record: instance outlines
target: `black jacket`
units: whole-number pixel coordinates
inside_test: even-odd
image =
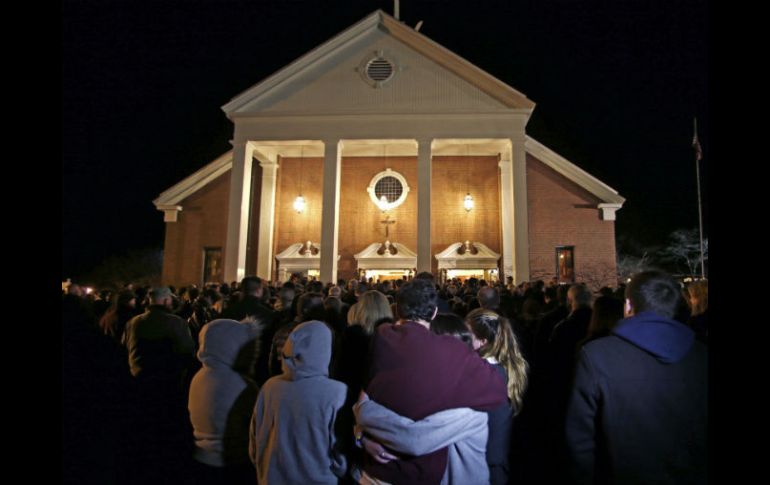
[[[661,484],[706,484],[707,468],[707,445],[708,387],[707,350],[703,344],[695,340],[694,332],[685,325],[650,312],[646,312],[620,321],[612,335],[586,344],[580,353],[566,421],[566,438],[572,460],[574,476],[578,483]]]

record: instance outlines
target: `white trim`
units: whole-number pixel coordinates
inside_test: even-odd
[[[612,221],[616,220],[616,211],[622,207],[622,204],[615,204],[601,203],[596,207],[602,211],[602,220],[607,220]]]
[[[283,112],[269,113],[237,113],[230,116],[231,120],[251,120],[258,121],[262,120],[295,122],[300,121],[306,121],[312,117],[312,123],[342,121],[368,121],[391,120],[402,121],[406,119],[417,121],[433,121],[437,119],[445,119],[463,121],[475,121],[480,118],[494,121],[517,120],[523,115],[529,115],[531,110],[521,109],[507,109],[509,110],[476,112],[477,111],[457,112],[404,113],[353,112],[321,113],[316,112],[298,113],[294,112],[290,113]]]
[[[526,136],[525,147],[527,152],[548,166],[594,195],[601,199],[604,203],[617,205],[616,210],[621,208],[626,199],[620,196],[615,190],[550,149],[535,140],[531,136]]]
[[[177,218],[178,212],[182,210],[182,206],[178,205],[157,205],[157,209],[164,212],[164,222],[176,222]]]
[[[232,168],[233,149],[225,153],[199,170],[184,179],[160,194],[153,202],[158,210],[166,210],[161,207],[176,205],[208,184]]]
[[[372,243],[359,253],[354,255],[357,262],[357,269],[381,270],[386,269],[401,269],[410,270],[416,267],[417,263],[417,255],[405,246],[399,243],[391,243],[398,251],[397,255],[393,255],[386,251],[383,255],[376,254],[382,243]]]
[[[378,173],[371,180],[369,185],[366,189],[372,201],[380,210],[391,210],[401,205],[405,200],[410,189],[405,177],[398,172],[394,171],[390,168],[386,168],[386,170]],[[392,177],[398,180],[402,186],[402,192],[400,197],[395,201],[391,203],[388,203],[385,209],[381,208],[379,204],[379,201],[375,193],[375,187],[377,182],[386,177]]]
[[[471,242],[478,250],[478,254],[473,255],[466,251],[463,255],[456,252],[458,248],[464,245],[464,242],[457,242],[452,244],[434,257],[438,262],[438,269],[497,269],[499,260],[501,255],[493,251],[484,244],[477,242]]]

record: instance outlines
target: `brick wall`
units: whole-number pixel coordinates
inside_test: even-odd
[[[348,279],[356,276],[356,261],[353,255],[358,253],[374,242],[385,242],[385,226],[380,222],[386,219],[380,210],[372,201],[366,189],[375,175],[389,168],[405,177],[410,190],[404,202],[399,206],[389,211],[390,219],[397,222],[389,226],[389,241],[403,244],[415,252],[417,244],[417,199],[418,189],[416,163],[416,157],[343,157],[342,162],[340,201],[340,217],[338,278]]]
[[[203,247],[220,247],[224,250],[227,228],[227,213],[230,179],[230,172],[228,171],[179,204],[184,208],[178,214],[177,222],[166,223],[166,232],[162,279],[163,283],[178,286],[201,284],[203,275]]]
[[[484,244],[497,253],[501,253],[500,197],[499,190],[500,177],[497,157],[483,156],[446,156],[433,158],[432,171],[431,218],[431,249],[432,271],[437,275],[438,265],[435,256],[453,243],[469,240]],[[474,208],[468,213],[463,207],[464,198],[469,191],[474,200]]]
[[[527,161],[531,273],[533,277],[548,279],[555,275],[555,247],[560,246],[575,246],[575,270],[577,277],[597,279],[614,287],[615,255],[614,221],[601,221],[597,198],[529,155]],[[433,256],[455,242],[473,239],[501,254],[499,176],[496,157],[434,157],[432,172],[431,250]],[[383,215],[370,199],[366,189],[373,176],[387,167],[402,174],[411,188],[406,202],[391,211],[391,219],[398,221],[390,227],[390,241],[404,244],[417,252],[417,182],[416,157],[344,157],[341,164],[340,217],[338,278],[355,277],[356,262],[353,256],[371,243],[384,240]],[[183,207],[176,223],[166,223],[163,283],[177,285],[198,284],[202,278],[203,247],[225,247],[230,173],[229,171],[181,203]],[[282,158],[278,172],[276,200],[276,217],[273,254],[283,251],[291,244],[309,239],[320,243],[323,162],[321,158]],[[261,185],[261,170],[255,161],[252,218],[249,230],[247,274],[254,274],[257,248],[259,193]],[[301,191],[307,202],[306,212],[298,215],[293,209],[293,201]],[[476,206],[469,214],[463,209],[463,198],[469,190]],[[437,263],[432,256],[432,271],[437,272]]]
[[[527,155],[527,173],[529,216],[530,268],[532,279],[549,279],[556,275],[555,247],[560,246],[574,246],[574,260],[576,279],[585,281],[593,286],[601,285],[616,286],[617,282],[614,276],[616,264],[614,221],[602,221],[597,206],[600,202],[596,197],[562,176],[532,156]]]

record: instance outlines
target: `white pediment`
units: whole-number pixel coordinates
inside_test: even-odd
[[[476,254],[472,254],[472,252],[464,242],[458,242],[453,244],[435,256],[438,261],[438,269],[493,269],[498,267],[498,261],[501,255],[493,251],[482,243],[474,242],[471,244],[477,249]]]
[[[312,251],[303,250],[307,244],[303,243],[294,243],[274,257],[279,261],[279,266],[282,270],[291,271],[299,271],[311,269],[320,269],[320,251],[321,247],[320,243],[311,242],[312,246],[318,249],[317,253],[312,255]]]
[[[509,112],[513,109],[531,110],[535,105],[524,95],[424,36],[382,12],[378,11],[236,97],[222,108],[231,117],[286,115],[374,114],[411,113],[472,113]],[[370,61],[378,58],[387,60],[392,67],[393,76],[381,83],[374,82],[366,75]]]
[[[386,251],[378,255],[378,251],[384,243],[373,243],[359,253],[354,255],[358,265],[358,269],[412,269],[416,267],[417,261],[417,255],[405,246],[399,243],[391,243],[397,250],[396,254]]]

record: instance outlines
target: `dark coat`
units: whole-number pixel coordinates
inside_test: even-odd
[[[694,332],[685,325],[648,311],[620,321],[610,336],[587,343],[581,350],[566,421],[566,437],[577,483],[664,484],[706,484],[707,466],[707,410],[708,388],[707,350],[703,344],[695,340]]]

